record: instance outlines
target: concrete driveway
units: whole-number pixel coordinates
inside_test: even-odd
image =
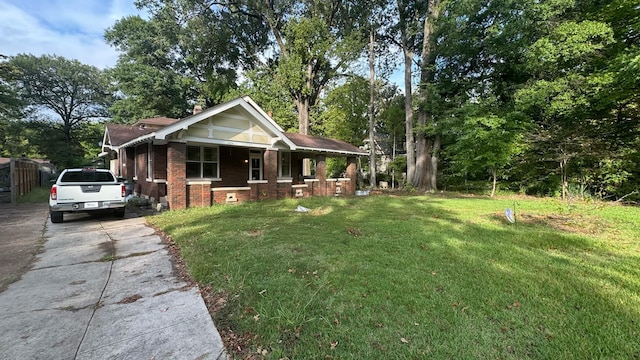
[[[45,221],[43,250],[30,270],[0,294],[0,359],[226,359],[223,344],[197,288],[179,279],[174,270],[166,246],[152,228],[146,226],[143,218],[128,216],[120,221],[109,215],[65,214],[65,221],[59,225]]]

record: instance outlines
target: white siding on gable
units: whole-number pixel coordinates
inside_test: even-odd
[[[261,127],[258,123],[249,119],[247,114],[244,116],[234,109],[231,109],[222,113],[210,117],[190,126],[187,131],[187,136],[191,139],[208,139],[213,140],[228,141],[262,145],[269,146],[275,142],[277,138]]]

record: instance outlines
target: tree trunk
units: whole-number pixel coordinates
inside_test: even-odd
[[[417,189],[424,191],[428,191],[430,182],[429,178],[431,163],[431,157],[430,150],[432,145],[430,140],[421,132],[416,133],[416,164],[414,176],[412,184]],[[422,121],[420,118],[421,113],[419,113],[419,125],[423,127]]]
[[[418,118],[420,131],[417,137],[416,170],[413,179],[413,183],[418,189],[433,192],[438,189],[435,185],[437,178],[437,164],[438,156],[436,153],[440,146],[440,140],[432,138],[430,139],[426,132],[428,127],[432,122],[432,117],[427,111],[426,105],[428,100],[428,84],[432,82],[434,75],[431,68],[435,59],[432,55],[432,51],[434,46],[433,42],[434,22],[438,16],[437,6],[439,5],[439,0],[428,0],[428,15],[425,19],[423,31],[424,35],[423,40],[421,56],[420,87],[419,97]],[[434,147],[437,145],[438,149]]]
[[[369,58],[369,64],[370,76],[369,80],[370,90],[369,117],[369,141],[370,149],[369,153],[370,161],[370,185],[372,189],[376,189],[376,154],[375,131],[375,56],[374,52],[375,38],[373,28],[370,31]]]
[[[493,168],[492,169],[492,188],[491,197],[494,197],[496,189],[497,181],[497,172],[495,167]]]
[[[411,83],[412,79],[411,72],[412,60],[413,56],[409,51],[405,51],[405,67],[404,71],[405,91],[405,116],[406,156],[407,169],[406,180],[408,184],[412,183],[415,171],[415,155],[413,125],[412,87]]]
[[[404,77],[405,99],[405,112],[406,160],[407,166],[406,181],[408,185],[412,183],[415,171],[415,150],[414,145],[413,122],[412,72],[413,56],[413,52],[409,43],[407,32],[406,15],[403,10],[403,5],[401,0],[397,0],[397,4],[399,12],[401,33],[401,45],[403,50],[404,60]]]
[[[440,134],[436,134],[433,144],[431,155],[431,166],[429,170],[430,172],[430,186],[428,191],[433,192],[437,192],[437,171],[438,167],[439,153],[441,145],[441,138]]]
[[[298,113],[299,129],[299,133],[304,135],[308,135],[309,129],[309,111],[310,107],[309,98],[303,98],[299,97],[294,100]],[[303,176],[311,176],[311,163],[309,158],[303,159],[302,172]]]
[[[567,196],[568,179],[567,174],[567,170],[566,168],[568,163],[568,159],[563,153],[560,163],[561,172],[562,192],[562,201],[566,200]]]

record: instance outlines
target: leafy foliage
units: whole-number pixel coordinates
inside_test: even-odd
[[[76,60],[70,60],[56,55],[45,55],[38,57],[27,54],[20,54],[11,58],[9,64],[19,70],[19,74],[12,82],[17,95],[24,106],[23,110],[29,122],[15,124],[11,132],[13,144],[24,149],[23,154],[47,157],[60,167],[72,166],[85,161],[85,156],[95,156],[100,135],[94,132],[87,136],[85,132],[94,122],[103,120],[108,116],[107,109],[110,101],[105,78],[100,70],[94,67],[82,64]],[[94,144],[92,154],[86,154],[80,143],[86,140]]]

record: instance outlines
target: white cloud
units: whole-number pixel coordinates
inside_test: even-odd
[[[83,63],[102,68],[114,66],[119,54],[103,40],[104,30],[114,24],[116,20],[128,15],[138,14],[132,0],[93,1],[81,0],[0,0],[0,54],[12,56],[21,53],[29,53],[38,56],[44,54],[54,54],[71,59],[76,59]]]

